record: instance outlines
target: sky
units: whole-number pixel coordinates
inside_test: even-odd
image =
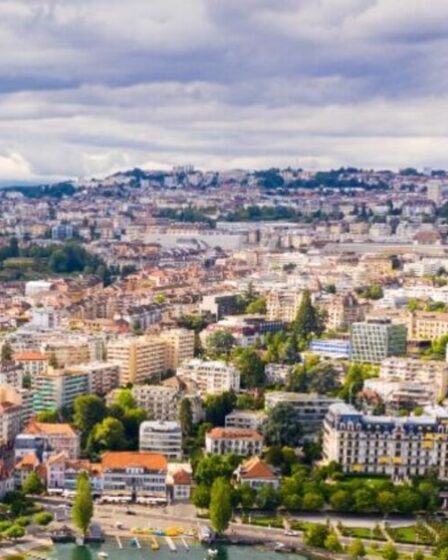
[[[448,168],[448,33],[448,1],[442,0],[243,0],[0,0],[0,182],[34,182],[103,175],[136,166],[159,169],[189,163],[203,169],[264,168],[273,166],[324,169],[344,165],[395,169],[406,166]]]

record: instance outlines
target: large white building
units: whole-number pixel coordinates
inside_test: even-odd
[[[142,452],[154,452],[159,453],[171,460],[179,460],[182,456],[182,434],[180,426],[177,422],[171,421],[167,422],[163,421],[145,421],[141,423],[139,431],[139,450]]]
[[[331,406],[324,422],[323,455],[326,462],[336,461],[341,464],[345,472],[387,475],[397,478],[405,478],[415,476],[423,476],[435,471],[440,479],[448,479],[448,409],[439,406],[426,408],[423,416],[394,417],[365,415],[350,405],[342,403]]]
[[[219,454],[221,455],[231,453],[238,455],[244,456],[261,455],[263,444],[263,438],[261,434],[254,430],[233,428],[214,428],[206,434],[205,441],[205,449],[208,454]]]
[[[235,367],[222,361],[208,361],[197,359],[193,359],[183,364],[184,365],[176,371],[178,376],[186,381],[195,383],[201,395],[218,394],[232,390],[236,392],[240,390],[240,371]]]

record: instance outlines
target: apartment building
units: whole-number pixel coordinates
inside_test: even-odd
[[[242,410],[235,410],[225,416],[225,428],[232,428],[258,430],[260,429],[266,417],[266,413],[262,411]]]
[[[448,334],[448,313],[417,311],[409,314],[408,327],[408,335],[411,340],[422,341],[432,341],[445,335]]]
[[[70,424],[64,424],[42,423],[32,420],[21,434],[17,437],[15,446],[16,456],[22,457],[27,454],[34,453],[38,450],[44,451],[48,450],[56,453],[60,452],[64,452],[68,458],[73,459],[79,458],[80,450],[80,433],[73,428]]]
[[[31,392],[24,389],[18,389],[9,385],[0,385],[0,446],[7,446],[11,445],[16,437],[23,429],[30,420],[32,416],[32,399]]]
[[[263,438],[261,434],[254,430],[249,429],[227,428],[214,428],[206,434],[205,441],[205,449],[207,454],[225,454],[232,453],[243,456],[261,455],[263,444]]]
[[[24,376],[29,377],[32,383],[34,383],[35,378],[39,375],[46,372],[48,365],[48,356],[44,353],[33,351],[26,351],[14,354],[14,362],[22,367]]]
[[[390,357],[385,359],[381,362],[379,374],[379,379],[386,381],[399,381],[419,384],[423,386],[428,386],[433,388],[435,393],[435,398],[442,399],[447,395],[448,387],[448,363],[434,360],[420,360],[415,358],[397,357]]]
[[[216,320],[220,320],[223,316],[235,313],[238,309],[238,294],[227,293],[219,294],[205,295],[203,298],[199,308],[202,314],[211,314]]]
[[[33,396],[33,409],[36,413],[49,410],[59,410],[64,407],[72,408],[75,400],[79,395],[88,394],[90,386],[90,378],[89,371],[81,371],[77,369],[57,369],[49,366],[47,372],[36,378]]]
[[[232,390],[238,392],[240,388],[240,373],[238,369],[233,366],[222,361],[209,361],[198,359],[192,359],[181,366],[177,372],[177,376],[187,382],[193,382],[202,396],[213,394],[220,394],[226,391]]]
[[[107,452],[102,455],[101,462],[101,467],[103,475],[103,493],[109,495],[115,495],[135,497],[147,497],[158,498],[162,500],[166,500],[167,488],[166,482],[167,470],[167,460],[163,455],[155,453],[124,451],[122,452]]]
[[[139,430],[139,450],[142,452],[153,452],[162,454],[170,460],[179,460],[182,456],[182,432],[178,422],[170,421],[145,421],[141,423]]]
[[[364,362],[379,363],[387,357],[404,355],[406,353],[407,337],[407,332],[406,325],[402,324],[394,324],[388,319],[370,319],[366,321],[352,324],[351,336],[352,356],[353,361]]]
[[[448,419],[448,410],[439,406],[426,408],[423,416],[395,417],[365,415],[350,405],[340,403],[331,406],[324,422],[323,449],[323,457],[326,462],[336,461],[341,464],[344,472],[386,475],[396,478],[405,478],[415,476],[425,476],[435,471],[440,479],[448,479],[448,455],[447,451],[448,433],[447,429]]]
[[[302,292],[293,291],[289,290],[285,291],[274,290],[269,292],[266,298],[266,318],[270,321],[279,320],[289,324],[295,320],[300,304],[302,296]]]
[[[119,386],[120,370],[120,366],[111,362],[92,362],[90,363],[81,365],[76,367],[70,368],[72,372],[76,372],[88,375],[89,385],[89,392],[98,395],[103,396]]]
[[[132,393],[138,407],[142,408],[148,412],[152,419],[162,421],[173,421],[177,419],[178,413],[178,408],[182,395],[178,388],[161,385],[134,385],[132,389]]]
[[[364,306],[360,305],[357,299],[353,294],[350,293],[345,295],[335,295],[328,303],[320,304],[319,302],[319,307],[326,311],[326,326],[327,330],[332,330],[336,331],[349,329],[354,322],[358,322],[364,320]]]
[[[278,489],[280,485],[280,477],[274,470],[272,466],[264,462],[257,456],[248,459],[239,465],[234,474],[238,483],[243,484],[247,484],[252,488],[258,490],[262,487],[267,485],[271,486],[275,489]]]
[[[180,364],[194,355],[194,333],[185,329],[175,329],[162,332],[161,336],[146,336],[127,338],[121,338],[111,341],[107,347],[108,360],[120,364],[120,384],[134,383],[140,383],[149,378],[155,378],[168,369],[176,369]]]
[[[297,414],[297,419],[301,422],[304,432],[304,439],[313,439],[319,433],[322,428],[323,421],[329,409],[332,404],[343,402],[339,399],[325,396],[314,393],[297,393],[281,391],[266,392],[265,399],[265,409],[269,410],[282,403],[287,403],[293,406]]]

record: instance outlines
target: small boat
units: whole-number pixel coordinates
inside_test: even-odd
[[[75,541],[77,546],[84,546],[85,542],[84,537],[80,536],[77,536]]]
[[[106,552],[102,551],[101,550],[98,554],[98,558],[103,559],[104,559],[108,558],[108,554]]]
[[[216,549],[209,549],[208,548],[207,553],[210,558],[215,558],[218,554],[218,550]]]

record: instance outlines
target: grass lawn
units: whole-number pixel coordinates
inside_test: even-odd
[[[344,527],[342,531],[344,536],[348,536],[363,539],[368,539],[384,541],[385,539],[381,536],[376,536],[374,531],[368,528],[362,527]]]
[[[304,521],[300,521],[295,520],[297,521],[291,521],[290,525],[292,530],[301,531],[306,531],[315,526],[321,526],[325,524],[321,523],[316,523]]]
[[[407,526],[409,527],[389,528],[388,532],[393,539],[397,542],[405,543],[414,544],[419,542],[416,531],[415,526]]]
[[[243,516],[243,523],[250,524],[260,526],[278,528],[283,528],[283,520],[281,517],[271,516],[270,517],[266,516],[257,516],[254,515],[250,516]]]

